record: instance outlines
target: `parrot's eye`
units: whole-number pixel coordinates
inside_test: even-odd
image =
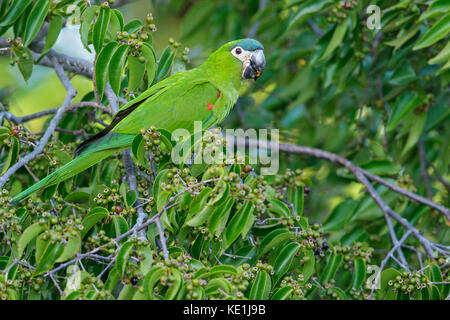
[[[238,54],[238,55],[242,53],[242,49],[238,47],[237,49],[236,47],[235,53]]]

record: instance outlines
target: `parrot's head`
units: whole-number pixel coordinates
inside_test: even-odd
[[[259,78],[263,71],[265,66],[265,57],[263,52],[264,48],[261,43],[256,40],[247,38],[249,39],[242,39],[229,42],[222,46],[214,53],[210,57],[211,62],[223,68],[224,64],[230,65],[231,63],[233,69],[241,75],[241,80],[248,79],[252,79],[256,81]]]
[[[264,48],[261,43],[256,40],[252,39],[240,39],[242,40],[233,41],[229,47],[229,52],[238,60],[242,63],[242,79],[254,79],[255,81],[259,78],[263,71],[266,63],[264,54],[263,52]]]

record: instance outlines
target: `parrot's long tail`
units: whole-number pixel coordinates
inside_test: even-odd
[[[85,170],[99,162],[115,152],[128,148],[132,142],[133,135],[129,135],[111,134],[102,139],[78,156],[71,161],[47,176],[38,182],[14,197],[11,202],[16,205],[19,201],[23,200],[39,189],[48,187],[59,183],[74,176],[75,175]]]
[[[42,188],[45,188],[61,182],[85,170],[115,152],[115,150],[104,150],[82,155],[77,157],[65,165],[58,169],[30,187],[14,197],[11,201],[16,205],[19,201],[23,200],[36,191]]]

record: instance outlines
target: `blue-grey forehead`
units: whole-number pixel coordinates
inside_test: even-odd
[[[245,50],[248,51],[252,51],[257,50],[259,49],[264,50],[264,48],[262,44],[258,41],[253,39],[242,39],[233,46],[233,48],[236,47],[240,47]]]

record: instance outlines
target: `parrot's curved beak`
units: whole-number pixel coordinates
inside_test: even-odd
[[[266,63],[265,58],[263,51],[263,50],[259,49],[252,52],[249,63],[245,65],[243,73],[243,77],[246,79],[254,79],[255,81],[259,78],[263,71]]]

